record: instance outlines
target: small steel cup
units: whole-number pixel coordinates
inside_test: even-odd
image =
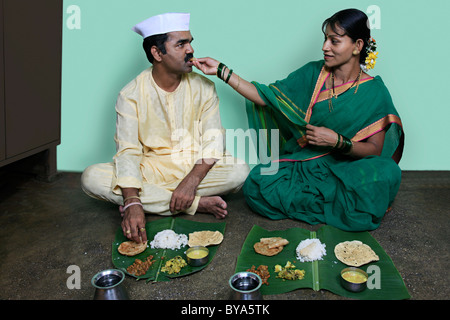
[[[347,290],[353,292],[360,292],[366,289],[367,285],[368,274],[362,270],[358,268],[353,267],[349,267],[342,270],[340,275],[341,279],[341,285]],[[359,273],[365,277],[366,281],[359,283],[355,283],[348,281],[343,277],[344,273],[350,271],[351,271]]]
[[[196,267],[201,266],[205,264],[209,261],[209,252],[208,248],[201,246],[196,246],[189,248],[186,252],[187,259],[187,263],[192,266]],[[190,256],[190,252],[196,251],[198,250],[203,251],[206,255],[205,257],[199,258],[191,258]]]
[[[94,296],[94,300],[129,300],[129,297],[122,283],[125,278],[125,274],[121,270],[113,269],[108,269],[110,270],[105,270],[98,273],[92,278],[91,283],[96,289]]]
[[[261,288],[262,282],[261,278],[257,274],[250,272],[239,272],[230,277],[229,284],[232,290],[231,297],[229,297],[233,300],[261,300],[263,299],[259,289]]]

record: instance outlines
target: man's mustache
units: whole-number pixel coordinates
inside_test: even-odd
[[[193,54],[192,53],[188,53],[190,54],[187,54],[185,58],[185,62],[187,62],[191,59],[193,58]]]

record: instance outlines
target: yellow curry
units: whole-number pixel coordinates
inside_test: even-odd
[[[359,283],[363,283],[367,281],[367,277],[363,274],[359,272],[355,271],[347,271],[342,274],[342,277],[349,282],[359,284]]]
[[[188,252],[187,255],[190,259],[200,259],[206,257],[208,254],[209,253],[205,250],[197,249],[199,250],[193,250]]]

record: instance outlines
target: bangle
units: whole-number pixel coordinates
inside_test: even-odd
[[[231,70],[230,68],[229,71],[226,81],[225,79],[225,83],[229,84],[228,83],[228,82],[233,72],[232,68]]]
[[[216,73],[217,76],[221,79],[222,79],[221,77],[223,70],[224,67],[226,67],[223,63],[219,63]]]
[[[345,154],[346,154],[350,153],[353,147],[353,144],[351,140],[343,136],[342,137],[342,142],[343,144],[341,148],[339,149]]]
[[[341,140],[341,135],[339,134],[337,134],[337,137],[335,146],[333,147],[334,149],[338,148],[339,145]]]
[[[228,68],[227,66],[222,63],[219,63],[216,73],[217,77],[222,80],[226,83],[228,84],[228,81],[230,80],[232,73],[233,75],[233,70]],[[228,69],[228,74],[226,79],[224,79],[226,73],[226,69]],[[238,83],[239,85],[239,82]]]
[[[223,67],[223,70],[220,76],[220,79],[223,80],[224,80],[224,78],[226,71],[228,68],[226,65]]]
[[[138,196],[128,196],[130,197],[126,197],[123,201],[124,203],[129,200],[132,199],[139,199],[140,201],[140,197]]]
[[[127,208],[134,205],[141,205],[139,206],[143,207],[142,203],[138,202],[133,202],[127,205],[120,209],[122,210],[120,210],[123,214]]]

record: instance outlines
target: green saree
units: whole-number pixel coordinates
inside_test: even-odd
[[[332,99],[331,106],[324,84],[329,74],[323,66],[323,61],[309,63],[292,73],[285,79],[267,86],[253,82],[262,98],[268,104],[264,108],[247,101],[247,110],[250,127],[266,134],[256,143],[261,163],[251,171],[243,187],[244,194],[247,202],[254,211],[271,219],[280,219],[289,218],[301,220],[311,224],[325,223],[347,231],[361,231],[377,229],[385,213],[397,194],[401,178],[401,171],[397,164],[401,157],[403,145],[402,124],[388,91],[380,77],[369,78],[361,81],[357,88],[346,84],[335,88],[339,96]],[[382,156],[372,156],[357,160],[334,152],[331,148],[315,147],[308,144],[305,138],[305,127],[307,123],[317,126],[327,127],[355,141],[363,141],[372,135],[382,130],[386,130],[386,134]]]

